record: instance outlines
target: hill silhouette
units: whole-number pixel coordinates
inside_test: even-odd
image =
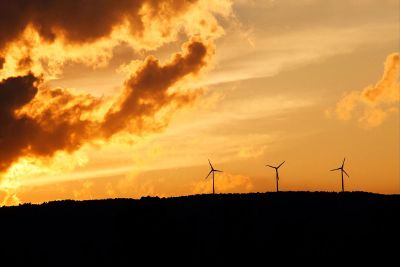
[[[0,208],[0,226],[2,230],[0,241],[0,250],[1,262],[11,262],[17,265],[31,266],[32,264],[58,266],[95,265],[133,265],[138,262],[153,263],[183,263],[189,266],[193,265],[237,263],[241,262],[252,263],[256,262],[317,260],[340,261],[346,258],[369,260],[382,260],[395,259],[399,252],[400,228],[400,195],[382,195],[359,192],[350,193],[296,192],[201,195],[171,198],[144,197],[139,200],[129,199],[118,199],[83,201],[74,201],[70,200],[50,202],[39,205],[26,204],[18,206]]]

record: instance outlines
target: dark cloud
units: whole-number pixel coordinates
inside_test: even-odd
[[[24,117],[16,118],[14,111],[28,103],[34,98],[38,90],[33,84],[38,80],[32,75],[28,75],[23,77],[16,77],[5,80],[0,83],[0,143],[0,171],[7,169],[13,161],[15,161],[20,155],[23,149],[27,148],[28,140],[32,131],[37,131],[38,125],[30,119]]]
[[[185,77],[199,72],[205,65],[212,48],[199,40],[193,39],[184,46],[184,52],[175,54],[171,61],[162,66],[155,57],[148,57],[140,68],[125,82],[125,87],[117,101],[112,106],[103,118],[97,119],[92,115],[103,106],[104,100],[88,95],[75,95],[64,89],[50,89],[43,86],[40,79],[31,74],[6,79],[0,82],[0,172],[4,172],[15,162],[23,156],[50,157],[57,151],[73,152],[85,144],[100,139],[109,138],[122,131],[131,131],[135,134],[139,134],[147,128],[152,128],[157,112],[167,107],[179,108],[181,106],[192,102],[198,94],[197,92],[188,93],[169,92],[170,88]]]
[[[133,75],[126,81],[124,94],[118,105],[108,112],[105,118],[103,126],[104,132],[109,135],[124,128],[127,123],[132,120],[136,121],[136,125],[140,125],[140,120],[144,117],[154,115],[155,112],[171,102],[177,103],[190,101],[186,95],[174,94],[169,94],[168,89],[180,79],[190,73],[196,74],[206,63],[207,47],[202,43],[198,41],[193,41],[187,47],[186,55],[177,54],[170,63],[164,65],[160,65],[159,61],[153,57],[147,58],[143,66]]]
[[[62,114],[56,115],[60,107],[56,106],[46,109],[38,116],[31,117],[25,114],[19,115],[16,111],[33,102],[38,94],[38,86],[40,81],[30,73],[29,75],[10,78],[3,80],[0,84],[0,123],[1,127],[0,134],[0,171],[4,171],[15,161],[19,158],[26,155],[51,156],[58,150],[74,151],[80,147],[90,137],[90,133],[93,129],[93,122],[87,120],[71,119],[72,116],[78,119],[84,110],[85,103],[71,105],[62,112]],[[54,93],[54,97],[57,98],[57,89]],[[61,102],[56,100],[54,103]]]
[[[65,37],[66,41],[77,43],[90,42],[102,37],[109,35],[115,26],[120,24],[125,21],[129,21],[131,33],[135,36],[141,36],[146,27],[143,22],[143,16],[150,18],[156,17],[166,21],[176,16],[198,1],[196,0],[84,0],[15,0],[11,1],[1,1],[0,6],[0,51],[10,42],[18,38],[28,25],[34,27],[45,41],[51,41],[61,36]],[[145,6],[147,12],[142,12]]]

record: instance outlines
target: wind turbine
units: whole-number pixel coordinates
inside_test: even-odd
[[[266,166],[270,167],[275,169],[276,173],[276,191],[279,192],[279,185],[278,187],[279,175],[278,170],[285,162],[284,160],[281,164],[276,167],[275,166],[267,165]]]
[[[342,192],[344,192],[344,181],[343,174],[344,172],[347,176],[348,178],[349,176],[345,170],[344,169],[345,157],[342,163],[341,167],[335,169],[329,170],[332,171],[341,170],[341,174],[342,188]]]
[[[214,169],[214,168],[211,163],[209,159],[208,161],[211,168],[210,172],[208,174],[205,179],[207,179],[210,175],[212,172],[213,189],[213,194],[215,193],[214,186],[214,173],[217,172],[223,172],[220,170]]]

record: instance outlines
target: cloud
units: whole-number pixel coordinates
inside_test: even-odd
[[[20,203],[20,199],[17,195],[17,188],[19,187],[19,183],[16,179],[10,178],[9,179],[5,179],[0,181],[0,188],[2,189],[0,192],[0,199],[2,199],[0,206],[9,205],[17,205]]]
[[[171,61],[161,65],[155,57],[148,57],[139,68],[126,82],[121,93],[110,106],[106,100],[86,94],[76,95],[65,89],[50,89],[45,87],[40,78],[31,74],[6,79],[0,82],[0,124],[2,128],[0,135],[0,172],[4,172],[14,163],[23,157],[52,157],[56,152],[61,151],[72,153],[86,144],[108,139],[122,132],[128,132],[135,135],[162,130],[168,123],[169,115],[173,111],[194,101],[199,94],[196,90],[186,91],[175,88],[189,76],[195,75],[206,66],[209,58],[213,51],[212,45],[197,38],[193,38],[183,45],[183,52],[173,55]]]
[[[73,189],[73,193],[74,199],[93,199],[92,189],[93,187],[93,181],[84,181],[79,189]]]
[[[157,25],[157,32],[166,36],[174,34],[171,21],[199,5],[199,3],[205,1],[193,0],[172,1],[168,0],[121,0],[117,1],[111,0],[91,0],[87,1],[75,0],[61,0],[57,1],[37,0],[19,0],[15,1],[9,1],[1,3],[0,24],[0,49],[4,48],[6,45],[20,37],[28,26],[36,30],[44,42],[52,42],[58,39],[62,39],[66,42],[71,43],[85,43],[92,42],[103,37],[109,36],[117,26],[123,25],[127,25],[130,34],[137,39],[140,39],[150,32],[154,24],[162,21],[164,25]]]
[[[387,56],[385,63],[384,72],[382,78],[374,85],[370,85],[362,90],[346,93],[336,105],[336,107],[333,112],[328,111],[329,114],[333,115],[340,120],[351,120],[354,116],[362,126],[367,128],[376,127],[382,124],[390,114],[398,111],[398,105],[400,101],[400,85],[399,81],[400,61],[400,56],[398,53],[394,53]]]
[[[318,63],[338,55],[345,55],[353,52],[362,45],[392,44],[397,41],[391,33],[396,30],[397,25],[383,23],[354,25],[343,27],[343,25],[323,25],[313,23],[312,27],[296,29],[296,25],[276,32],[268,32],[269,27],[265,28],[267,22],[260,20],[255,28],[262,31],[252,35],[254,46],[244,40],[242,30],[238,27],[226,29],[227,33],[222,42],[218,43],[218,62],[215,69],[208,75],[207,79],[203,84],[209,85],[234,82],[251,79],[275,76],[283,72],[301,68],[307,65]],[[370,36],[383,35],[378,39]],[[280,22],[283,17],[276,17]],[[249,12],[248,19],[252,19]]]
[[[254,187],[253,183],[250,177],[246,176],[226,173],[217,173],[215,176],[215,191],[220,193],[241,192],[250,192]],[[192,185],[192,194],[204,194],[212,192],[212,179],[213,178],[197,182]]]
[[[394,103],[399,101],[399,80],[398,82],[400,67],[400,55],[397,53],[393,53],[387,57],[385,64],[384,72],[383,76],[379,82],[374,86],[370,86],[366,88],[362,92],[362,96],[365,101],[371,104],[375,104],[384,102],[387,103]]]
[[[264,154],[267,147],[266,145],[262,145],[258,146],[254,145],[249,145],[251,146],[242,146],[239,148],[238,155],[240,158],[249,159],[254,159],[259,157],[263,155]]]
[[[113,49],[118,46],[124,44],[138,51],[145,51],[154,50],[169,42],[176,41],[181,33],[185,33],[189,37],[197,35],[204,39],[219,37],[224,32],[214,15],[218,14],[226,17],[231,14],[231,1],[227,0],[216,1],[204,0],[182,0],[178,1],[162,0],[122,0],[118,1],[108,0],[89,1],[73,0],[50,1],[44,0],[35,1],[31,0],[25,1],[18,0],[2,2],[0,6],[0,78],[21,75],[29,71],[36,75],[45,74],[51,77],[58,76],[64,63],[71,61],[97,67],[106,65],[113,56]]]
[[[14,178],[8,171],[12,169],[25,170],[48,161],[60,154],[74,154],[85,145],[100,145],[127,136],[138,137],[163,130],[168,124],[175,111],[193,103],[203,92],[190,82],[209,65],[214,52],[213,41],[225,32],[217,20],[228,18],[232,15],[232,0],[215,1],[209,0],[97,0],[61,0],[57,1],[37,0],[15,0],[0,3],[0,178],[6,183]],[[95,68],[107,66],[115,50],[122,47],[147,57],[143,61],[136,59],[134,65],[128,65],[128,77],[124,82],[119,94],[109,97],[96,97],[87,93],[75,93],[70,89],[49,87],[49,81],[59,78],[63,73],[65,63],[76,63]],[[172,54],[169,60],[161,62],[150,54],[167,43],[184,42],[181,53]],[[7,187],[3,182],[0,186],[0,191]],[[28,158],[31,164],[23,164]],[[9,199],[15,199],[10,192]]]
[[[143,124],[142,118],[151,116],[168,104],[178,106],[184,105],[193,101],[198,94],[196,92],[183,94],[179,92],[168,93],[168,89],[188,74],[197,74],[201,68],[205,66],[208,58],[212,52],[212,48],[199,41],[193,41],[187,44],[184,48],[187,52],[185,57],[178,53],[174,56],[171,62],[165,65],[161,66],[157,59],[153,57],[149,57],[137,72],[131,76],[129,80],[125,82],[125,90],[121,98],[111,109],[106,115],[101,129],[108,135],[112,135],[115,132],[125,127],[128,122],[134,120],[137,128],[141,128]]]

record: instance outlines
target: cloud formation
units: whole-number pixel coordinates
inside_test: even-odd
[[[197,38],[193,38],[183,45],[183,52],[175,54],[169,62],[162,64],[155,58],[150,56],[142,64],[127,80],[120,94],[110,106],[106,100],[85,94],[75,95],[65,89],[52,89],[46,88],[41,79],[31,74],[6,79],[0,82],[0,123],[2,127],[0,133],[0,172],[4,172],[14,163],[23,157],[51,157],[58,151],[74,152],[85,144],[110,138],[118,133],[127,132],[138,135],[147,131],[156,131],[168,124],[168,117],[156,115],[165,110],[172,112],[182,106],[189,104],[199,95],[199,91],[194,90],[190,91],[174,90],[174,86],[189,76],[195,75],[206,66],[209,58],[213,52],[213,45]]]
[[[23,74],[29,71],[36,75],[46,75],[52,77],[59,75],[64,62],[72,61],[95,67],[107,65],[113,55],[113,49],[120,45],[126,45],[137,51],[145,51],[154,50],[169,42],[176,41],[182,33],[190,37],[197,35],[204,39],[218,37],[224,32],[214,15],[230,16],[232,2],[228,0],[215,1],[207,0],[124,0],[117,1],[109,0],[61,0],[57,1],[39,0],[17,0],[15,1],[3,1],[0,5],[0,79]]]
[[[163,25],[158,25],[157,32],[165,36],[174,34],[171,21],[198,6],[200,2],[205,2],[200,0],[123,0],[116,1],[112,0],[60,0],[56,1],[42,0],[17,0],[13,1],[6,1],[1,4],[0,15],[0,50],[12,42],[21,37],[27,27],[31,27],[38,32],[41,39],[46,42],[53,42],[57,39],[62,39],[66,42],[71,43],[84,43],[91,42],[104,37],[110,36],[114,29],[123,24],[127,26],[130,35],[138,39],[142,38],[151,31],[153,24],[148,22],[158,22],[163,21]]]
[[[215,177],[215,187],[216,191],[221,193],[240,192],[247,193],[252,191],[254,187],[253,182],[250,177],[246,176],[226,173],[222,173]],[[198,181],[192,185],[192,194],[204,194],[212,192],[212,188],[211,186],[212,182],[208,179],[209,180]]]
[[[340,120],[351,120],[354,116],[362,126],[367,128],[376,127],[382,124],[387,117],[394,112],[398,112],[398,107],[400,100],[400,85],[399,81],[400,61],[400,56],[398,53],[394,53],[387,56],[385,63],[383,77],[374,85],[370,85],[362,90],[349,92],[343,96],[341,100],[337,103],[333,115]]]
[[[15,191],[19,186],[17,181],[20,173],[27,174],[35,166],[45,171],[59,155],[74,155],[86,144],[103,144],[116,139],[131,142],[132,138],[163,130],[167,126],[174,111],[190,104],[203,92],[198,89],[186,89],[191,79],[208,66],[214,51],[213,41],[225,32],[216,18],[229,18],[232,14],[232,0],[226,0],[84,0],[17,0],[13,1],[1,1],[0,7],[0,190],[6,193],[5,199],[17,200]],[[185,42],[180,53],[172,54],[170,60],[162,64],[154,56],[147,56],[143,62],[134,58],[135,65],[125,71],[129,76],[124,82],[119,94],[106,98],[98,98],[86,93],[77,94],[66,88],[49,88],[48,81],[62,77],[64,64],[75,63],[95,68],[107,66],[113,57],[116,49],[130,49],[141,55],[147,55],[171,42]]]
[[[143,124],[142,118],[152,116],[166,105],[171,105],[180,106],[192,101],[196,96],[196,93],[184,94],[177,92],[168,93],[168,89],[188,74],[197,74],[206,63],[213,50],[211,45],[207,46],[203,43],[199,41],[193,41],[183,46],[186,51],[185,55],[180,54],[176,54],[169,63],[161,66],[157,59],[153,57],[148,57],[144,63],[135,74],[130,77],[125,83],[125,90],[122,96],[106,115],[102,126],[102,130],[108,136],[124,128],[128,122],[134,120],[136,127],[140,129]]]

